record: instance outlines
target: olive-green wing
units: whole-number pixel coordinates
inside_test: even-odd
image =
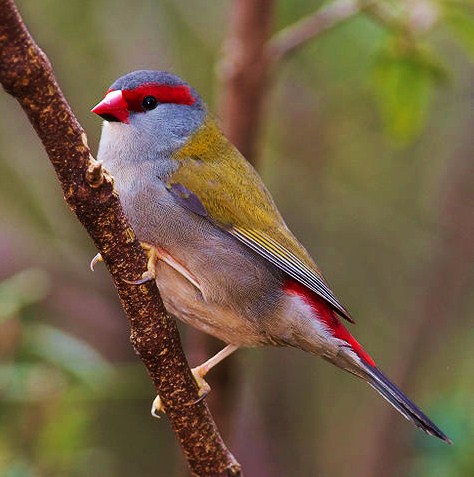
[[[286,226],[271,197],[257,173],[232,145],[225,138],[214,123],[207,123],[181,151],[176,157],[180,165],[170,178],[168,189],[181,205],[198,214],[206,217],[291,277],[319,295],[338,313],[349,321],[353,321],[348,312],[332,292],[311,257]]]
[[[274,265],[288,275],[314,292],[322,298],[339,314],[351,322],[354,322],[346,309],[335,296],[322,277],[313,270],[306,266],[305,263],[294,254],[261,231],[239,227],[234,227],[229,229],[229,233],[253,250],[265,258]]]

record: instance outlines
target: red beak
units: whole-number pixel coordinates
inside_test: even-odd
[[[121,90],[109,91],[105,96],[91,111],[101,117],[105,120],[111,122],[117,122],[128,123],[129,114],[128,105],[124,98]]]

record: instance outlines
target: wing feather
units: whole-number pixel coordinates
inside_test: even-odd
[[[289,276],[320,296],[341,316],[353,322],[347,310],[333,294],[320,271],[308,253],[287,227],[267,189],[256,172],[231,143],[227,140],[213,120],[209,119],[195,134],[192,139],[176,153],[174,158],[179,166],[169,179],[168,190],[182,206],[212,221],[215,225],[231,234],[242,243],[266,259]]]
[[[261,231],[246,229],[242,227],[235,226],[230,229],[228,229],[229,233],[284,272],[294,279],[308,288],[324,299],[331,307],[335,311],[350,322],[354,322],[349,313],[336,297],[321,277],[317,275],[310,269],[295,255]]]

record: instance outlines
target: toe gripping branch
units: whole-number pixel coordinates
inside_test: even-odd
[[[156,263],[160,258],[155,247],[145,243],[141,243],[142,247],[145,251],[147,255],[148,259],[147,264],[147,269],[142,275],[139,279],[131,281],[123,279],[124,282],[131,285],[140,285],[146,283],[150,281],[155,280],[156,274]]]
[[[198,399],[186,404],[186,406],[192,406],[197,404],[207,397],[211,390],[210,386],[203,378],[202,369],[202,365],[192,369],[191,371],[198,387]],[[165,408],[163,403],[159,395],[157,395],[154,400],[151,407],[151,415],[154,417],[159,419],[160,417],[159,413],[166,413]]]
[[[142,242],[142,247],[145,251],[147,255],[148,259],[147,264],[147,269],[142,275],[139,279],[130,281],[126,279],[121,279],[126,283],[132,285],[140,285],[150,281],[154,280],[156,275],[155,272],[156,263],[160,258],[156,248]],[[99,263],[104,262],[102,255],[98,252],[93,258],[90,263],[90,267],[91,271],[95,271],[95,266]]]
[[[227,357],[238,349],[237,345],[229,344],[224,348],[205,362],[191,370],[198,388],[198,399],[186,404],[189,406],[195,405],[207,397],[211,390],[210,385],[203,379],[211,369]],[[162,401],[158,395],[152,403],[151,413],[153,417],[159,418],[158,412],[165,412],[165,410]]]
[[[158,261],[162,261],[178,272],[185,278],[204,295],[198,279],[178,261],[175,259],[164,250],[154,245],[147,244],[142,242],[141,245],[148,256],[147,269],[138,280],[133,280],[121,279],[126,283],[132,285],[140,285],[156,279],[156,264]],[[96,264],[104,261],[100,253],[91,260],[90,267],[93,272]]]

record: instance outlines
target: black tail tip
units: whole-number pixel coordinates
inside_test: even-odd
[[[407,419],[413,423],[417,427],[421,429],[427,434],[436,437],[450,445],[454,442],[417,407],[404,393],[381,372],[377,367],[364,363],[366,370],[370,376],[369,383],[374,388],[396,409]]]
[[[417,408],[419,412],[424,419],[420,420],[418,415],[415,419],[410,419],[416,426],[422,430],[427,434],[431,436],[436,437],[443,441],[449,445],[453,445],[453,441],[438,427],[430,420]]]
[[[445,442],[449,445],[453,445],[453,441],[445,434],[437,428],[436,431],[438,432],[430,432],[425,429],[423,430],[429,434],[440,439]]]

